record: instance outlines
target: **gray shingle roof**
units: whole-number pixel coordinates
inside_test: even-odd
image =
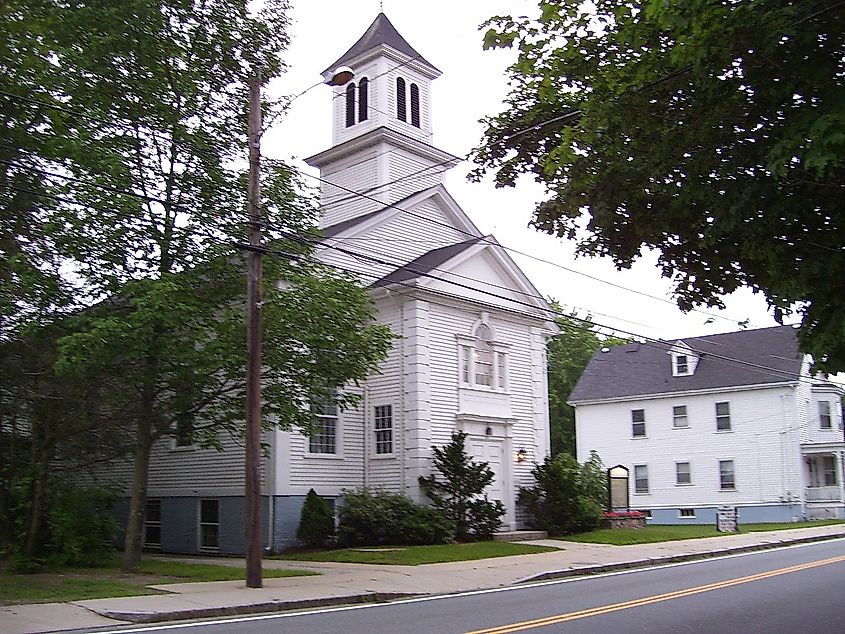
[[[477,237],[469,240],[432,250],[404,265],[372,283],[371,287],[378,287],[405,282],[421,277],[427,276],[433,270],[485,238]]]
[[[387,45],[396,50],[409,56],[438,73],[441,72],[418,53],[398,32],[382,11],[376,18],[359,40],[345,53],[325,70],[323,74],[347,63],[351,60],[366,52],[383,44]]]
[[[651,342],[612,347],[606,352],[598,351],[594,354],[569,398],[569,402],[575,402],[635,396],[783,382],[797,380],[804,356],[799,352],[796,331],[791,325],[680,339],[701,356],[693,376],[672,377],[671,358],[668,352],[675,342]]]

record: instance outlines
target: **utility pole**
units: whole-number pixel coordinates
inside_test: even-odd
[[[261,393],[262,327],[261,314],[263,265],[262,260],[260,165],[261,111],[260,75],[256,74],[249,82],[250,99],[248,124],[249,166],[248,186],[249,238],[247,285],[247,377],[246,414],[245,481],[245,500],[246,586],[252,588],[262,588],[262,540],[260,518],[261,496],[260,477]]]

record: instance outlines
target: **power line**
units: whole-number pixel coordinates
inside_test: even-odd
[[[418,269],[407,264],[401,264],[331,245],[326,247],[356,258],[391,267],[395,271],[404,270],[420,277],[426,277],[464,289],[473,291],[555,317],[560,314],[553,309],[526,302],[434,275],[431,271],[446,272],[436,268],[425,270]],[[711,352],[703,352],[708,356],[727,362],[744,366],[775,377],[811,383],[816,381],[811,377],[807,377],[785,370]],[[640,339],[641,344],[665,350],[668,342],[657,339],[576,316],[566,316],[569,318],[589,326],[596,326],[612,332],[619,333]],[[827,382],[845,388],[845,383],[839,383],[828,379]],[[335,265],[328,265],[333,267],[351,272],[358,273]],[[290,239],[297,240],[296,236],[288,235]]]

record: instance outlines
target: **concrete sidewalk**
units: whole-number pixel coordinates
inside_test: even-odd
[[[242,581],[173,584],[153,586],[169,594],[79,601],[63,604],[38,604],[0,608],[0,633],[21,634],[101,627],[123,623],[141,623],[284,610],[335,604],[382,600],[399,597],[449,593],[499,587],[527,581],[593,573],[723,555],[790,544],[845,537],[845,524],[809,528],[733,535],[702,539],[629,546],[614,546],[547,540],[526,542],[558,548],[555,552],[471,561],[415,566],[399,566],[265,560],[264,567],[297,568],[318,572],[320,576],[265,579],[262,589],[247,589]],[[243,566],[243,560],[190,558],[192,562],[204,561]]]

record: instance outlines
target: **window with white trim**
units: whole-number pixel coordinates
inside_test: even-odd
[[[420,127],[420,91],[418,85],[414,83],[411,83],[410,88],[410,116],[412,125],[418,128]]]
[[[309,452],[313,454],[337,454],[337,442],[338,408],[336,403],[331,402],[324,404],[311,406],[311,411],[314,418],[314,428],[309,437]]]
[[[832,424],[831,407],[829,401],[819,401],[818,404],[820,428],[823,429],[832,429]]]
[[[716,426],[717,431],[731,431],[730,402],[715,402]]]
[[[219,550],[220,545],[219,500],[213,499],[200,499],[200,550]]]
[[[678,376],[689,375],[689,361],[687,355],[677,355],[675,358],[675,374]]]
[[[368,118],[368,90],[369,82],[366,77],[362,77],[359,81],[358,88],[358,122],[366,121]]]
[[[392,433],[393,429],[392,412],[392,405],[379,405],[374,407],[374,417],[375,447],[377,455],[393,454],[393,442]]]
[[[687,407],[684,405],[677,406],[673,406],[673,428],[687,428],[689,425],[687,415]]]
[[[643,409],[631,410],[632,430],[632,436],[635,438],[646,436],[645,415]]]
[[[679,518],[695,518],[696,514],[694,508],[679,508]]]
[[[722,490],[735,490],[735,485],[734,460],[719,460],[719,466],[720,488]]]
[[[692,484],[690,462],[676,462],[676,484],[681,485],[685,485]]]
[[[507,391],[508,375],[507,345],[497,342],[492,328],[483,321],[476,326],[472,337],[458,335],[458,342],[459,376],[461,385],[477,387],[494,391]]]
[[[634,493],[648,493],[649,489],[648,472],[647,465],[634,465]]]
[[[161,500],[147,498],[144,519],[144,546],[147,548],[161,548]]]

